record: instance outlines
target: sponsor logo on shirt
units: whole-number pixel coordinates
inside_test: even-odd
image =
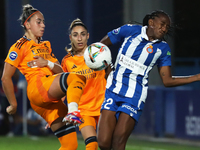
[[[17,57],[18,56],[16,52],[14,51],[12,51],[9,55],[10,60],[14,61]]]
[[[97,77],[96,76],[96,72],[94,70],[90,69],[83,69],[75,72],[78,74],[83,75],[85,76],[87,80],[93,78]]]
[[[132,59],[129,57],[122,54],[120,56],[119,63],[120,65],[126,68],[131,70],[133,73],[143,75],[145,74],[145,70],[147,69],[147,66],[137,61]]]
[[[120,28],[118,28],[112,31],[113,34],[118,34],[120,30]]]
[[[51,59],[52,57],[55,58],[55,55],[51,52],[50,54],[48,46],[44,44],[44,47],[38,48],[34,46],[31,47],[32,50],[31,50],[34,56],[35,55],[45,58],[43,59]]]
[[[151,45],[149,45],[146,50],[147,50],[148,53],[153,53],[153,46]]]
[[[129,110],[135,114],[137,114],[137,110],[136,110],[130,106],[128,105],[122,105],[122,109],[123,107]]]

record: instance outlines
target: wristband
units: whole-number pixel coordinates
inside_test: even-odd
[[[70,113],[74,111],[78,111],[78,104],[76,102],[72,102],[68,104],[68,113]]]
[[[54,67],[54,63],[48,60],[48,62],[47,66],[52,70]]]

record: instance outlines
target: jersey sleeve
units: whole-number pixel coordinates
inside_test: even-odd
[[[6,62],[16,67],[18,67],[23,58],[23,49],[20,49],[20,47],[18,47],[18,43],[16,43],[12,45],[8,52],[8,54],[5,60],[5,62]]]
[[[131,35],[133,35],[137,33],[139,28],[140,30],[142,27],[143,26],[135,25],[127,24],[125,25],[124,25],[120,27],[109,32],[108,31],[108,36],[110,39],[113,45],[114,44],[121,42],[127,37]]]
[[[171,50],[168,44],[166,42],[161,48],[162,54],[159,58],[157,62],[158,67],[167,66],[171,66]]]

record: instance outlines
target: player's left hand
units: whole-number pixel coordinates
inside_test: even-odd
[[[34,56],[34,60],[30,61],[27,63],[28,67],[34,68],[36,67],[43,68],[41,67],[46,67],[48,63],[48,60],[46,60],[42,57],[38,56]]]

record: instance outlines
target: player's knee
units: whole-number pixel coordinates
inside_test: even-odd
[[[110,150],[111,148],[111,144],[108,140],[100,139],[98,137],[98,145],[101,150]]]
[[[82,75],[71,73],[69,76],[69,82],[75,82],[81,85],[81,86],[85,86],[86,82],[86,77]]]
[[[123,137],[125,136],[118,135],[114,135],[113,137],[112,144],[112,148],[115,149],[122,147],[126,148],[125,147],[127,141],[127,138]]]

